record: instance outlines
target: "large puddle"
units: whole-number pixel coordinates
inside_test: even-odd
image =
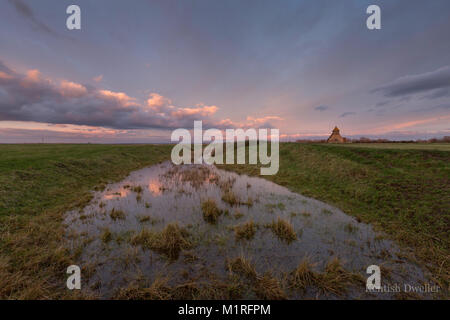
[[[370,265],[378,265],[382,267],[383,283],[418,285],[424,281],[424,276],[420,268],[403,257],[396,245],[373,231],[371,226],[359,222],[337,209],[319,201],[294,193],[285,188],[263,179],[250,177],[220,170],[213,166],[200,165],[178,166],[166,162],[161,164],[133,172],[124,181],[106,186],[104,191],[96,192],[90,204],[81,211],[74,211],[66,213],[67,236],[70,246],[78,255],[78,265],[82,267],[84,284],[99,297],[110,298],[117,294],[119,288],[127,288],[130,284],[149,285],[156,279],[165,278],[170,286],[183,288],[186,283],[208,286],[219,281],[226,283],[237,277],[226,264],[239,256],[251,262],[258,276],[249,280],[238,280],[250,285],[241,294],[242,299],[260,297],[251,285],[266,274],[275,279],[288,298],[396,298],[395,293],[365,293],[366,268]],[[310,283],[305,290],[296,290],[290,283],[290,276],[300,263],[307,258],[315,272],[324,273],[329,262],[337,258],[345,271],[359,274],[364,281],[339,291],[325,290]],[[148,245],[145,235],[155,235],[172,223],[177,223],[189,244],[162,249],[165,239],[149,238],[160,242]],[[205,202],[215,204],[221,213],[214,222],[204,218]],[[286,224],[274,225],[281,218],[292,227],[290,240],[283,228]],[[235,228],[251,221],[254,225],[245,232],[237,234]]]

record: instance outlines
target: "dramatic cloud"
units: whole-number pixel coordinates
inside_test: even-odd
[[[416,75],[411,75],[405,76],[383,86],[379,87],[371,92],[382,92],[387,97],[396,97],[415,94],[445,88],[450,88],[450,66],[446,66],[434,71]]]
[[[216,106],[199,104],[193,107],[178,107],[173,105],[171,100],[156,93],[151,93],[146,103],[141,103],[136,99],[122,92],[100,89],[66,80],[56,82],[43,76],[39,70],[30,70],[23,75],[13,71],[0,62],[0,120],[19,121],[31,121],[56,124],[63,124],[84,125],[117,129],[143,129],[158,128],[162,129],[191,128],[194,120],[203,120],[205,127],[223,128],[244,126],[259,127],[263,126],[272,127],[270,122],[282,119],[273,115],[259,118],[248,117],[245,123],[236,123],[230,120],[217,121],[212,118],[220,108]]]
[[[321,105],[314,108],[317,112],[318,111],[322,112],[328,110],[330,107],[323,105]]]

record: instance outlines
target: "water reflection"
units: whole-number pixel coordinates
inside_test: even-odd
[[[269,273],[281,279],[296,268],[305,257],[315,262],[318,271],[323,271],[329,260],[338,257],[346,269],[366,277],[365,270],[371,264],[381,265],[390,270],[390,281],[413,284],[422,281],[424,277],[420,268],[402,258],[397,247],[374,232],[370,226],[359,222],[337,209],[319,201],[291,192],[287,189],[263,179],[238,175],[205,165],[174,166],[169,162],[134,172],[121,182],[109,185],[105,191],[95,193],[93,201],[81,212],[75,211],[66,214],[68,241],[74,250],[81,248],[79,264],[95,269],[89,279],[89,285],[103,297],[110,297],[118,287],[126,286],[132,279],[153,279],[162,274],[169,275],[172,284],[183,283],[190,279],[206,281],[211,278],[226,279],[230,273],[225,267],[227,259],[243,255],[251,260],[259,274]],[[157,248],[147,247],[137,240],[148,232],[159,232],[174,221],[185,230],[193,245],[189,248],[182,246],[179,259],[170,259]],[[215,225],[205,221],[202,204],[207,201],[214,202],[220,214]],[[285,232],[284,225],[273,227],[278,219],[282,219],[295,235],[295,241],[285,242],[279,235]],[[235,226],[252,225],[249,239],[238,239]],[[289,292],[289,298],[317,298],[317,292],[313,290],[305,292]],[[366,297],[365,288],[364,283],[346,293],[347,297]],[[393,297],[384,294],[383,298]]]

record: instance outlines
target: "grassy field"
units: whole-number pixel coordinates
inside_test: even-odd
[[[365,222],[373,224],[378,230],[382,230],[404,247],[411,250],[420,262],[427,267],[444,290],[448,290],[450,273],[450,152],[434,150],[407,150],[408,146],[401,144],[400,149],[380,148],[372,144],[367,146],[355,145],[312,145],[292,143],[280,144],[280,169],[277,175],[264,177],[278,184],[285,186],[294,191],[326,202],[335,206]],[[258,176],[260,171],[257,167],[248,165],[226,165],[221,168],[241,173]]]
[[[103,186],[109,182],[120,180],[133,170],[169,159],[171,146],[155,145],[0,145],[0,298],[71,298],[64,289],[65,270],[73,261],[62,242],[64,231],[61,224],[63,212],[75,207],[83,207],[91,199],[90,191]],[[379,149],[351,146],[309,145],[290,143],[280,145],[280,170],[278,174],[267,178],[294,191],[319,199],[334,205],[365,222],[371,223],[407,248],[411,249],[422,264],[426,265],[443,288],[448,288],[450,245],[450,151]],[[259,175],[258,167],[242,165],[228,166],[224,169],[252,175]]]
[[[64,288],[65,269],[73,262],[68,252],[63,246],[62,242],[64,231],[61,224],[62,214],[71,208],[84,206],[91,198],[90,191],[112,181],[118,181],[125,177],[130,171],[168,159],[170,155],[170,146],[145,146],[137,145],[127,146],[95,145],[0,145],[0,299],[14,298],[25,299],[67,297],[67,292]]]
[[[355,143],[351,144],[345,144],[331,145],[329,146],[346,147],[353,147],[360,148],[362,147],[380,149],[385,149],[408,150],[431,150],[446,151],[450,151],[450,143]]]

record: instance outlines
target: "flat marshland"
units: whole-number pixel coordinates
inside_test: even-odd
[[[377,261],[389,260],[384,255],[395,255],[395,259],[412,258],[443,290],[440,294],[448,297],[450,220],[450,152],[441,146],[437,150],[406,148],[387,148],[358,145],[340,146],[282,143],[280,147],[280,169],[277,175],[260,178],[249,178],[202,166],[180,169],[161,162],[169,160],[172,146],[162,145],[0,145],[0,298],[41,298],[108,297],[121,299],[234,298],[252,297],[273,299],[310,297],[310,286],[323,296],[355,297],[356,291],[346,292],[349,287],[364,288],[361,272],[354,271],[368,261],[344,261],[355,252],[373,254]],[[90,289],[72,293],[64,287],[67,266],[79,263]],[[118,279],[108,276],[101,264],[119,260],[113,267],[118,271],[144,267],[143,273]],[[251,176],[259,176],[257,165],[226,165],[219,168]],[[311,242],[324,249],[317,257],[308,257]],[[271,270],[266,264],[273,252],[273,265],[286,266],[286,270]],[[402,248],[402,254],[390,252],[389,238]],[[155,271],[144,273],[153,265],[170,272],[162,275]],[[378,239],[380,231],[388,240]],[[398,272],[393,264],[392,273]]]

